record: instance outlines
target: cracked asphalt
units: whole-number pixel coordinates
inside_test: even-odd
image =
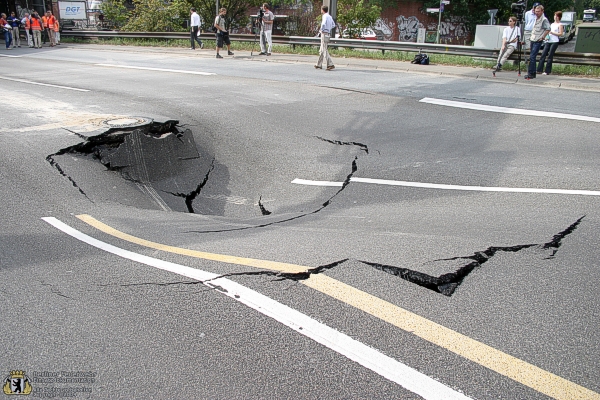
[[[242,53],[217,61],[211,52],[75,45],[32,53],[16,49],[17,58],[0,58],[4,77],[51,86],[32,85],[14,80],[0,80],[9,97],[0,114],[0,175],[2,211],[0,340],[4,351],[0,371],[90,371],[98,373],[90,394],[77,394],[82,398],[354,398],[409,399],[421,397],[223,294],[218,283],[196,281],[112,255],[78,241],[42,221],[51,216],[96,239],[139,254],[213,273],[241,284],[341,332],[474,399],[547,399],[543,391],[385,321],[368,311],[315,289],[310,279],[323,275],[592,391],[600,394],[598,281],[599,277],[598,195],[464,191],[360,183],[355,178],[479,187],[544,188],[596,192],[600,186],[598,123],[591,121],[496,113],[421,103],[425,97],[495,106],[598,117],[598,80],[552,76],[540,84],[476,78],[474,70],[448,66],[446,73],[360,60],[337,60],[334,72],[315,71],[310,58],[275,55],[269,60]],[[152,125],[108,128],[102,121],[147,117]],[[87,214],[118,231],[101,231],[76,215]],[[292,184],[294,179],[336,183],[329,186]],[[215,73],[209,76],[188,74],[184,71]]]

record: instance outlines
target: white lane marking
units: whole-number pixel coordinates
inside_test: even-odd
[[[477,191],[490,192],[534,193],[574,195],[600,196],[600,191],[579,190],[557,189],[521,188],[495,187],[470,186],[438,184],[402,181],[352,177],[349,182],[369,183],[373,184],[410,187],[447,190]],[[301,179],[294,179],[291,183],[304,185],[321,186],[334,186],[339,187],[343,186],[343,182],[319,181],[313,181]]]
[[[431,104],[452,107],[500,113],[523,115],[556,118],[577,120],[593,122],[600,122],[600,118],[580,115],[549,112],[523,109],[502,107],[454,101],[431,98],[424,98],[419,101],[421,102]]]
[[[320,186],[343,187],[343,182],[320,181],[318,181],[308,180],[296,178],[291,183],[299,184],[303,185]]]
[[[106,64],[94,64],[97,66],[111,67],[120,68],[132,69],[153,71],[168,72],[188,74],[201,75],[209,76],[210,75],[216,75],[216,73],[212,73],[196,71],[182,70],[169,69],[159,68],[146,67],[128,66],[124,65]]]
[[[15,58],[20,58],[23,56],[9,55],[0,54],[0,57]]]
[[[0,77],[0,79],[17,82],[28,84],[43,86],[53,87],[63,89],[72,90],[77,91],[88,92],[91,90],[70,87],[58,85],[57,85],[35,82],[27,80],[12,78],[4,77]]]
[[[329,348],[386,378],[427,399],[469,399],[468,397],[419,372],[344,334],[268,297],[225,278],[218,278],[219,275],[212,273],[146,256],[125,250],[93,238],[67,225],[54,217],[41,218],[54,227],[75,238],[90,245],[121,257],[190,278],[195,279],[229,297],[277,321],[299,333]]]

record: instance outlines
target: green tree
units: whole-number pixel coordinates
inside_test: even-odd
[[[102,13],[104,14],[105,20],[115,28],[118,29],[125,25],[129,18],[129,12],[125,6],[123,0],[106,0],[102,2],[101,9]]]
[[[186,0],[175,0],[171,1],[163,0],[133,0],[134,8],[128,23],[122,28],[127,31],[150,32],[187,31],[185,23],[189,15],[190,3]]]
[[[337,21],[336,21],[340,28],[340,33],[344,31],[351,37],[355,37],[359,36],[361,31],[366,28],[371,27],[381,15],[382,8],[375,4],[364,3],[364,0],[338,0],[337,7]]]
[[[249,9],[261,5],[265,0],[219,0],[219,8],[227,8],[227,13],[225,17],[227,29],[234,29],[247,26],[249,22],[249,18],[247,15]],[[203,28],[206,32],[214,25],[214,21],[216,17],[216,0],[191,0],[192,4],[195,6],[203,21]]]

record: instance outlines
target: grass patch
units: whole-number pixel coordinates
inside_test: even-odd
[[[69,37],[64,36],[60,41],[66,43],[88,43],[99,44],[156,47],[179,48],[190,48],[190,39],[167,39],[105,38],[89,39]],[[396,61],[412,61],[416,52],[390,51],[382,52],[378,50],[368,50],[345,48],[331,48],[330,52],[333,57],[344,58],[357,58]],[[431,64],[469,67],[492,68],[496,64],[496,60],[443,54],[429,54]],[[600,77],[600,67],[564,64],[553,64],[552,75],[560,75],[594,77]],[[293,50],[292,46],[274,44],[272,53],[308,55],[318,55],[318,46],[298,45]],[[257,42],[232,42],[232,50],[253,51],[260,52]],[[518,71],[518,66],[511,61],[502,66],[504,71]],[[216,40],[203,40],[206,49],[216,48]],[[522,61],[521,69],[525,74],[527,70],[526,64]]]

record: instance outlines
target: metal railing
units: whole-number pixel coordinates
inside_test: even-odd
[[[493,50],[469,46],[406,42],[347,39],[336,38],[330,40],[330,46],[379,51],[389,51],[422,52],[430,54],[446,54],[460,56],[467,56],[497,60],[499,53],[498,49]],[[60,35],[64,37],[97,38],[135,38],[146,39],[150,38],[159,39],[189,39],[189,32],[147,32],[93,31],[64,30]],[[600,54],[589,53],[555,52],[553,63],[595,66],[600,66]],[[284,36],[273,35],[273,43],[291,45],[294,49],[296,45],[320,46],[320,38],[316,37]],[[230,40],[235,41],[251,42],[255,40],[255,35],[247,34],[230,34]],[[214,39],[214,33],[201,33],[201,39]],[[518,52],[511,54],[510,60],[517,60]]]

